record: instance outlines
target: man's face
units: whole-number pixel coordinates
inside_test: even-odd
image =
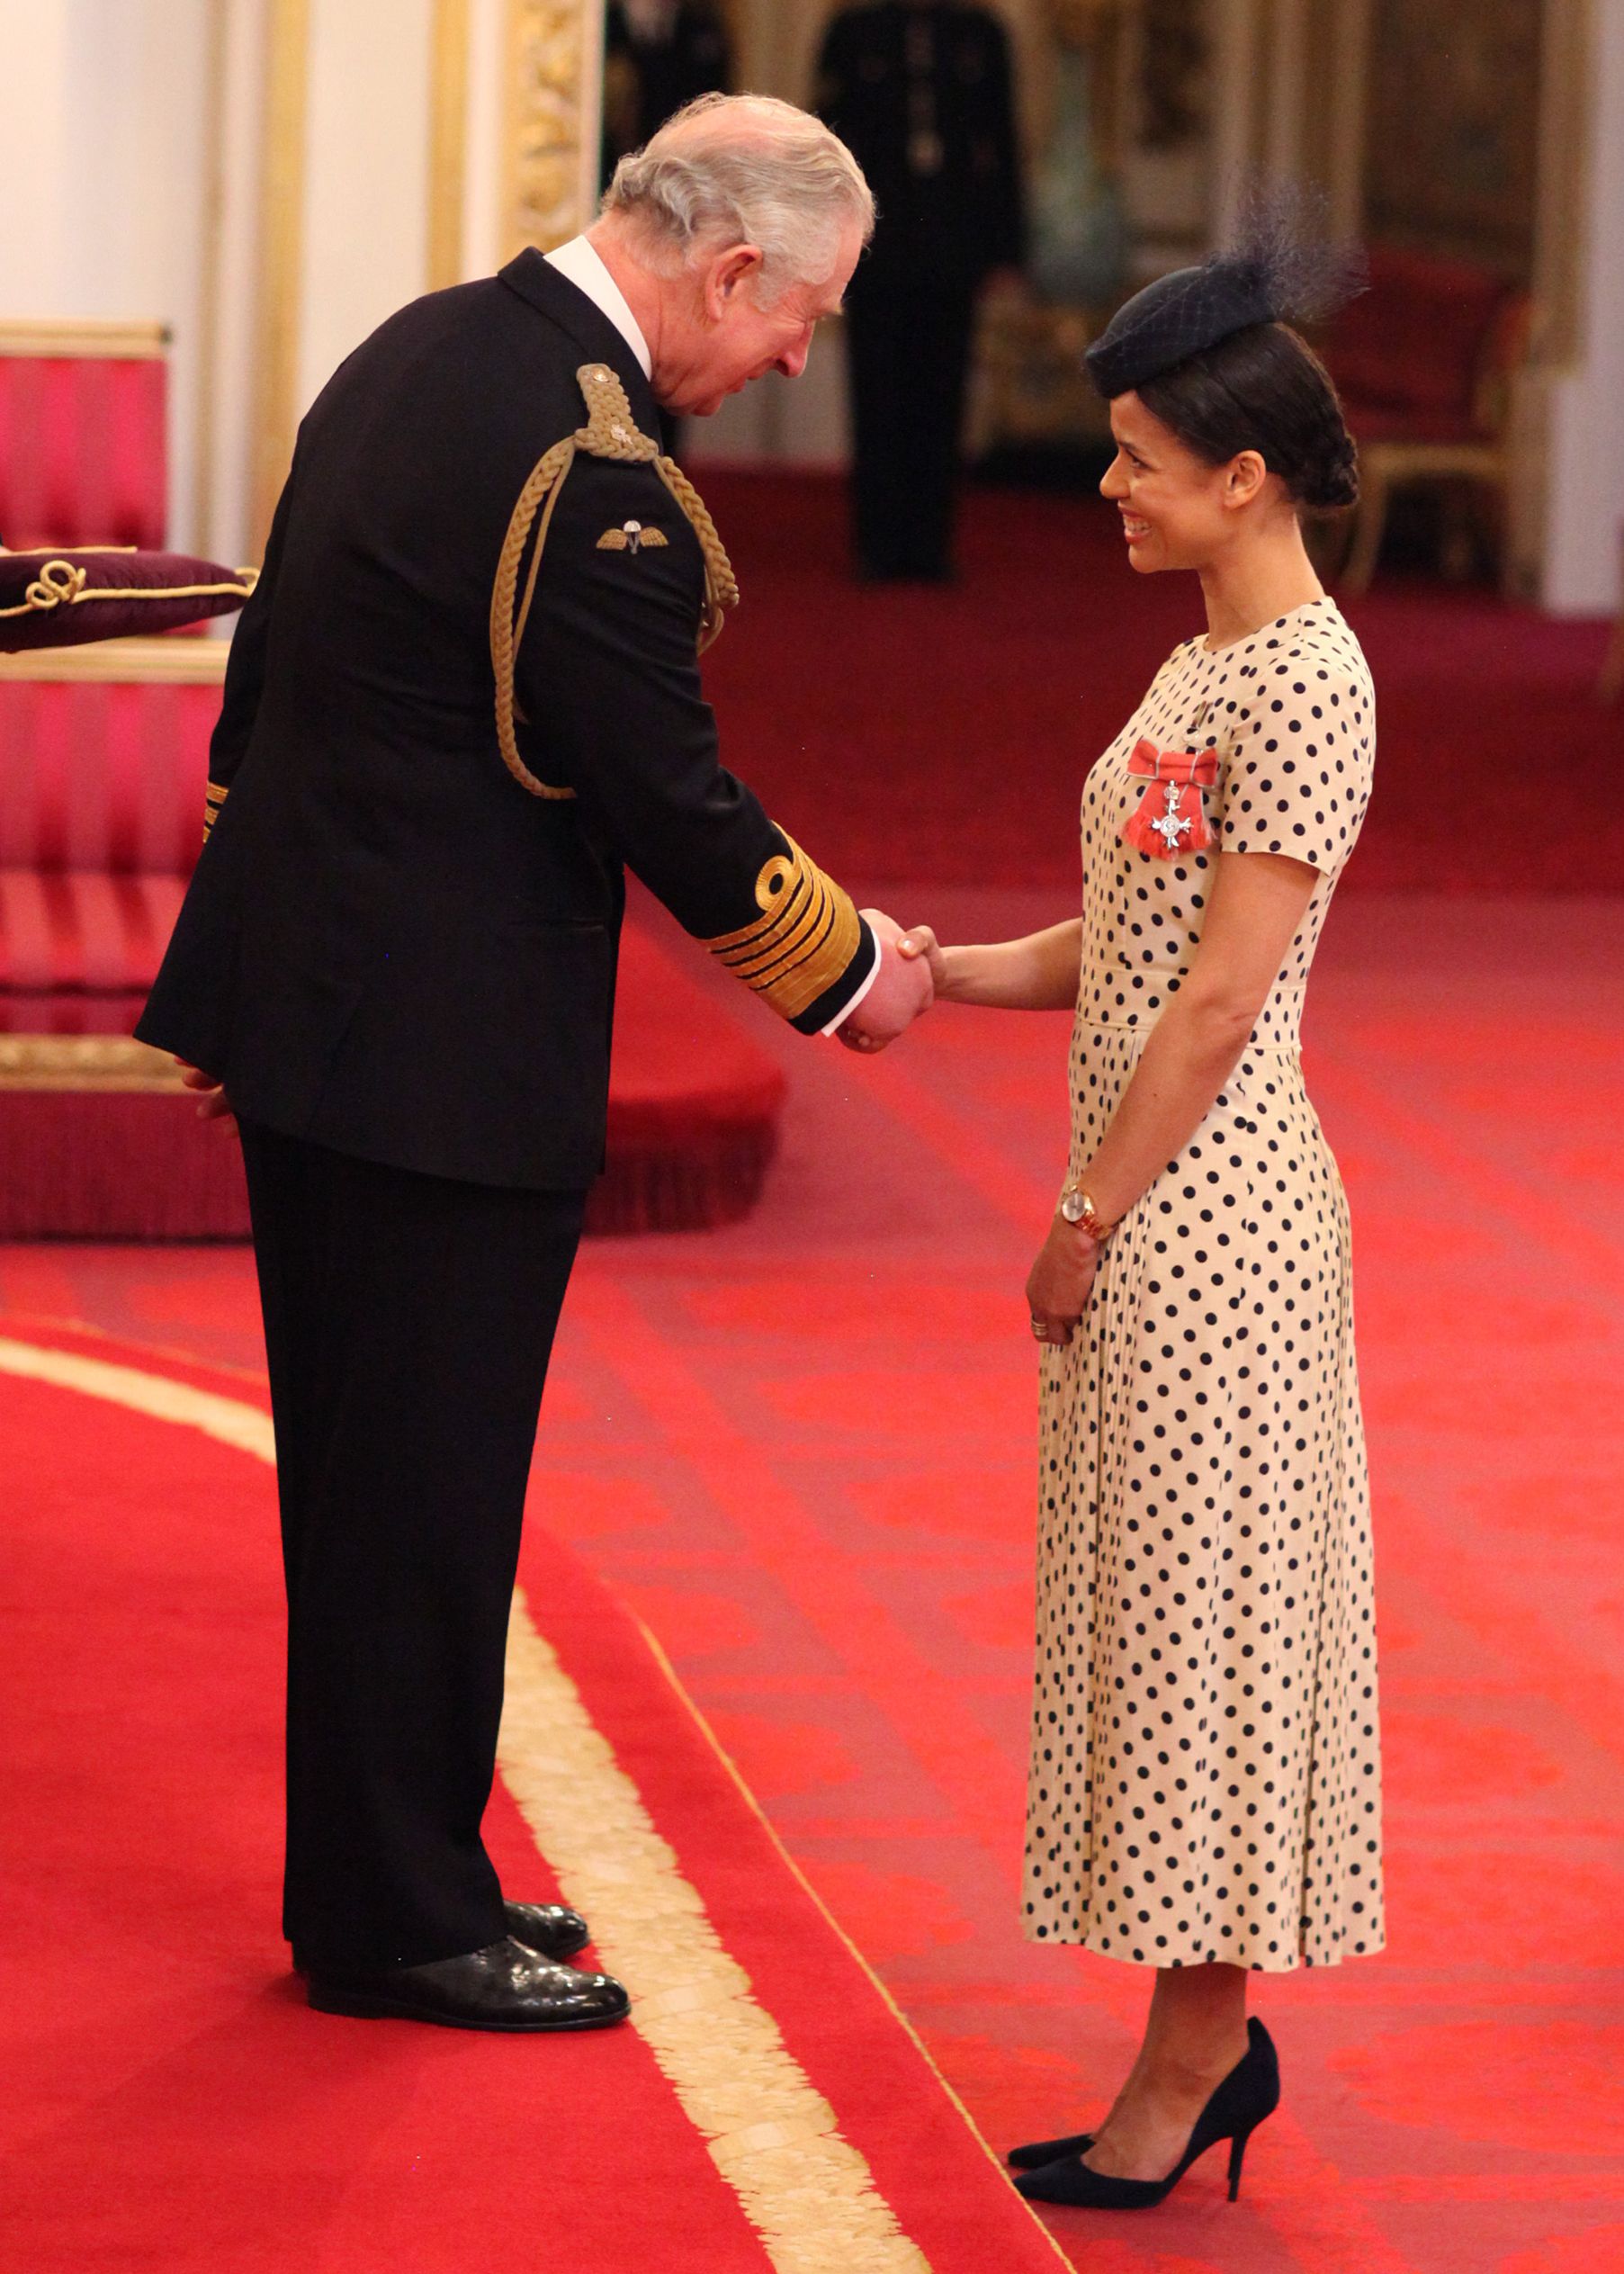
[[[653,382],[656,397],[667,409],[684,416],[711,416],[731,396],[773,370],[794,379],[804,370],[817,322],[838,311],[863,247],[864,233],[855,220],[842,237],[833,274],[822,280],[794,284],[770,307],[761,307],[756,294],[761,265],[759,251],[749,246],[731,247],[671,283],[672,312],[663,324]]]

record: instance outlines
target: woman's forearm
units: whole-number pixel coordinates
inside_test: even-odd
[[[982,946],[951,947],[941,950],[946,970],[945,981],[938,989],[939,998],[967,1004],[1024,1010],[1071,1009],[1078,993],[1081,944],[1081,921],[1076,919],[1015,940]]]
[[[1180,1155],[1222,1092],[1246,1045],[1255,1015],[1178,998],[1171,1003],[1148,1038],[1138,1064],[1100,1143],[1085,1171],[1083,1182],[1103,1221],[1113,1224],[1130,1210],[1168,1164]]]

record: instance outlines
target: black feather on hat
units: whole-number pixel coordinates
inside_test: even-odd
[[[1280,184],[1249,195],[1236,247],[1154,281],[1123,306],[1085,355],[1086,368],[1101,395],[1111,400],[1171,371],[1241,330],[1269,322],[1309,323],[1326,317],[1368,287],[1368,265],[1361,247],[1324,234],[1325,202],[1293,185]]]

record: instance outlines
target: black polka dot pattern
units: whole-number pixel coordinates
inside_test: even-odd
[[[1333,603],[1323,599],[1216,653],[1199,640],[1177,650],[1084,789],[1084,966],[1072,1056],[1074,1175],[1090,1158],[1136,1065],[1145,1033],[1192,967],[1216,849],[1289,853],[1323,872],[1303,926],[1241,1061],[1203,1125],[1112,1237],[1081,1333],[1043,1360],[1037,1655],[1024,1894],[1027,1933],[1146,1965],[1231,1963],[1276,1972],[1383,1946],[1379,1757],[1368,1489],[1354,1345],[1349,1225],[1341,1182],[1304,1088],[1297,1044],[1303,992],[1335,880],[1356,840],[1370,790],[1374,696],[1359,645]],[[1221,779],[1207,797],[1215,851],[1162,861],[1122,844],[1119,831],[1144,788],[1126,763],[1141,735],[1165,748],[1218,751]]]

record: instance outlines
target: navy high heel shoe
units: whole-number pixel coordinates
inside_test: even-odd
[[[1249,2051],[1213,2092],[1194,2126],[1186,2151],[1172,2172],[1161,2181],[1137,2180],[1095,2172],[1081,2161],[1081,2151],[1066,2153],[1037,2170],[1029,2170],[1014,2183],[1027,2199],[1076,2207],[1111,2209],[1150,2208],[1165,2200],[1193,2163],[1213,2145],[1229,2140],[1228,2191],[1230,2202],[1237,2199],[1246,2146],[1252,2134],[1278,2107],[1280,2096],[1279,2063],[1275,2047],[1261,2022],[1254,2017],[1248,2022]]]
[[[1093,2142],[1094,2134],[1085,2133],[1018,2145],[1007,2153],[1005,2160],[1011,2168],[1021,2171],[1038,2170],[1052,2162],[1084,2153]]]

